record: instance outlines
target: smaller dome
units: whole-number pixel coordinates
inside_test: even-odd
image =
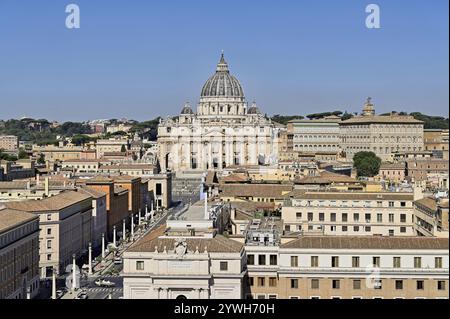
[[[194,114],[194,113],[191,107],[190,107],[189,103],[186,103],[183,108],[181,112],[181,114]]]
[[[251,107],[248,109],[247,114],[260,114],[259,108],[257,106],[255,102],[253,102]]]

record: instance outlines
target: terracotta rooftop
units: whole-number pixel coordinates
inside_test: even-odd
[[[415,204],[419,206],[423,206],[433,211],[436,211],[437,209],[437,204],[435,199],[430,197],[427,197],[423,198],[414,202]]]
[[[423,124],[424,122],[416,119],[412,116],[402,115],[388,115],[384,116],[378,115],[373,116],[356,116],[344,121],[340,122],[341,125],[356,124],[376,124],[380,123],[401,124]]]
[[[262,197],[281,198],[285,194],[293,190],[293,185],[271,184],[223,184],[219,187],[221,191],[220,196],[225,197]]]
[[[39,218],[38,216],[33,214],[18,210],[16,210],[5,208],[7,209],[0,209],[0,233],[4,232],[17,226],[26,222]]]
[[[97,189],[92,188],[88,186],[83,186],[77,190],[82,193],[83,193],[92,197],[95,199],[100,198],[107,195],[106,193]]]
[[[199,252],[204,252],[206,247],[207,252],[238,253],[243,249],[243,244],[220,235],[217,235],[213,238],[186,238],[188,252],[193,252],[198,248]],[[145,236],[130,247],[127,251],[130,252],[155,252],[155,248],[157,248],[158,252],[163,252],[165,246],[167,251],[174,250],[175,238],[155,237],[155,235],[151,232]]]
[[[91,196],[75,191],[64,191],[56,195],[40,200],[29,200],[23,201],[11,202],[5,203],[8,208],[20,210],[29,212],[48,211],[55,211],[60,210],[78,203],[91,198]]]
[[[389,237],[367,236],[304,236],[297,239],[281,245],[281,248],[319,249],[412,249],[417,250],[430,249],[449,250],[449,242],[447,238],[423,237]]]
[[[313,200],[315,199],[320,200],[366,200],[370,201],[383,200],[406,200],[404,201],[413,200],[413,193],[399,192],[367,192],[339,191],[314,191],[296,190],[295,190],[284,196],[298,199]]]

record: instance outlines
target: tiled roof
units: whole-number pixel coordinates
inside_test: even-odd
[[[412,116],[392,115],[383,116],[379,115],[373,116],[359,116],[353,117],[347,120],[340,122],[341,125],[352,124],[372,124],[370,123],[377,124],[381,123],[400,124],[423,124],[424,122],[417,120]]]
[[[8,202],[6,205],[8,208],[26,211],[28,212],[47,211],[53,211],[60,210],[75,204],[91,198],[91,196],[75,191],[64,191],[56,195],[40,200],[32,200],[12,202]]]
[[[221,191],[220,196],[225,197],[263,197],[280,198],[286,193],[292,191],[293,187],[292,185],[280,184],[223,184],[219,187]]]
[[[38,216],[23,211],[10,209],[0,209],[0,233],[15,227],[16,226],[21,224],[38,218]]]
[[[84,193],[87,195],[89,195],[95,199],[100,198],[107,195],[106,193],[97,189],[92,188],[88,186],[84,186],[80,188],[79,187],[79,192]]]
[[[205,248],[210,252],[239,253],[243,248],[243,244],[220,235],[217,235],[213,238],[186,238],[186,240],[188,251],[193,252],[198,248],[199,252],[204,252]],[[157,247],[158,252],[163,252],[165,246],[167,251],[174,250],[175,238],[155,237],[151,232],[131,246],[127,251],[132,252],[155,252],[155,247]]]
[[[341,191],[336,192],[328,191],[317,191],[294,190],[285,196],[286,197],[297,198],[311,200],[309,199],[328,200],[406,200],[413,200],[413,193],[387,192],[363,192]]]
[[[281,245],[281,248],[320,249],[412,249],[416,250],[429,249],[441,249],[449,251],[449,242],[447,238],[423,237],[388,237],[366,236],[304,236],[297,239]]]
[[[426,198],[423,198],[414,202],[416,205],[423,206],[433,211],[436,211],[437,209],[437,204],[434,198],[428,197],[424,197]]]

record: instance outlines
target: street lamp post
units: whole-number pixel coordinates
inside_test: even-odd
[[[141,209],[139,209],[138,214],[138,224],[140,227],[141,223]]]

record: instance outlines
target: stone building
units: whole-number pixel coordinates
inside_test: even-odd
[[[352,159],[355,154],[361,151],[372,151],[384,161],[388,161],[392,159],[393,154],[397,152],[420,151],[424,149],[423,130],[423,122],[415,119],[411,116],[401,115],[394,113],[385,116],[375,115],[375,110],[370,98],[368,98],[361,115],[351,118],[340,123],[341,148],[348,159]]]
[[[17,136],[11,135],[0,135],[0,150],[9,151],[10,151],[14,152],[18,150],[19,146],[19,141]]]
[[[168,169],[175,171],[192,170],[202,171],[211,169],[220,170],[231,165],[251,165],[275,163],[278,155],[278,135],[280,128],[274,123],[263,115],[254,102],[252,107],[248,107],[241,84],[229,71],[227,63],[222,55],[215,73],[207,80],[202,89],[199,104],[195,113],[187,103],[183,108],[180,115],[174,120],[169,118],[160,122],[158,129],[159,160],[162,172]]]
[[[41,278],[49,277],[54,269],[59,273],[65,273],[65,267],[72,263],[72,254],[80,257],[87,248],[92,239],[91,223],[92,211],[92,197],[77,191],[66,191],[56,195],[40,200],[31,200],[16,202],[10,202],[6,204],[7,208],[24,211],[35,214],[39,216],[40,229],[39,244],[39,263]]]
[[[38,293],[39,287],[39,219],[36,215],[17,210],[0,208],[0,299],[31,299]]]

